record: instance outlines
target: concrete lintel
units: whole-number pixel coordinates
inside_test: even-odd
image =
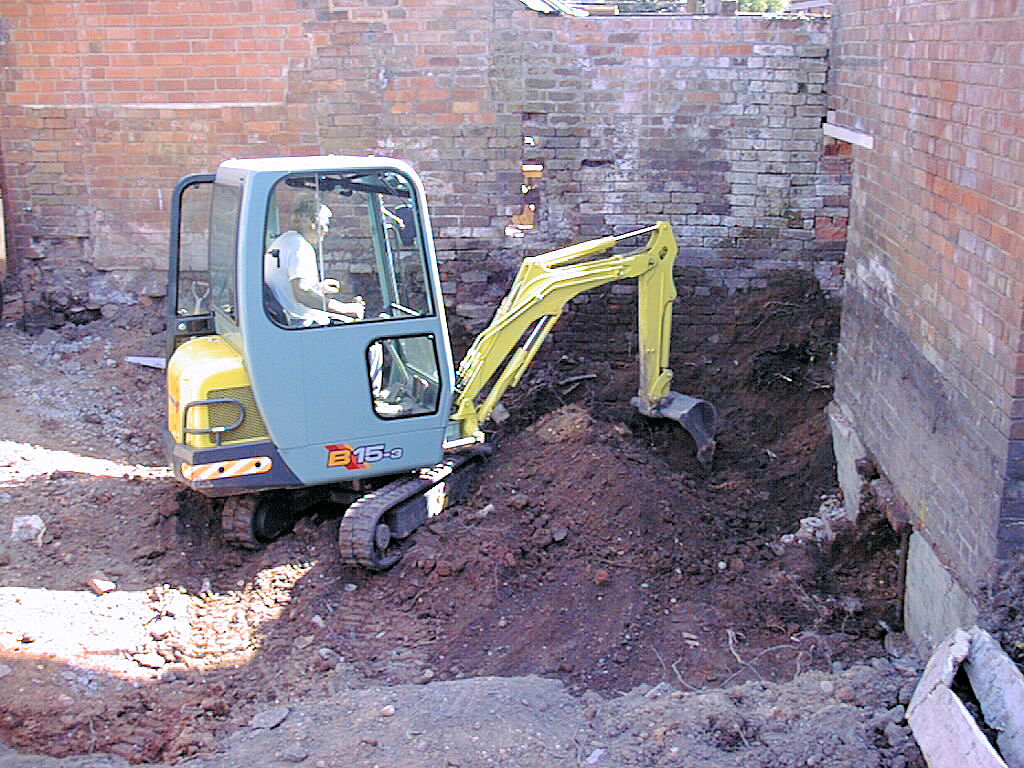
[[[843,494],[844,508],[847,519],[854,521],[858,518],[863,480],[857,469],[857,462],[867,456],[867,450],[859,438],[854,425],[852,416],[844,406],[834,400],[828,405],[827,412],[831,428],[834,454],[836,459],[838,482]]]

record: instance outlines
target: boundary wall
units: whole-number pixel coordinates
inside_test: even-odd
[[[111,274],[123,295],[162,293],[169,194],[179,176],[213,168],[226,157],[322,153],[387,154],[409,160],[426,179],[452,324],[469,330],[488,318],[520,258],[581,239],[626,231],[665,217],[673,223],[681,244],[680,287],[696,306],[678,311],[681,347],[695,348],[705,333],[688,318],[707,323],[720,294],[762,288],[774,272],[794,269],[814,274],[826,288],[838,287],[847,220],[848,158],[822,138],[829,34],[828,20],[759,17],[637,16],[576,18],[539,15],[513,0],[468,4],[454,0],[141,0],[31,0],[5,3],[0,14],[0,140],[14,252],[19,261],[51,266],[51,275],[72,264]],[[604,316],[595,349],[636,320]],[[94,280],[87,294],[72,299],[92,307],[119,296]]]
[[[873,147],[855,147],[851,218],[833,420],[841,476],[848,476],[847,499],[856,494],[859,481],[851,468],[858,455],[867,452],[895,487],[914,531],[910,545],[906,617],[909,632],[932,646],[957,626],[969,627],[981,609],[998,564],[1024,545],[1024,344],[1021,322],[1024,291],[1024,20],[1015,2],[987,2],[853,0],[836,4],[830,92],[837,122],[871,137]]]

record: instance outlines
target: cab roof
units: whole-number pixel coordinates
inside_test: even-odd
[[[276,157],[240,159],[235,158],[222,162],[221,168],[247,172],[271,172],[276,173],[355,170],[368,170],[384,168],[395,168],[411,173],[409,166],[403,161],[388,157],[377,156],[328,155],[314,156]]]

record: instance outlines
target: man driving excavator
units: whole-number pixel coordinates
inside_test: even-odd
[[[287,325],[309,326],[330,324],[332,314],[362,321],[366,305],[360,297],[351,302],[342,302],[330,296],[339,292],[338,280],[322,278],[318,262],[318,250],[311,244],[315,242],[321,248],[323,238],[329,229],[332,212],[327,206],[315,199],[310,198],[299,201],[292,212],[291,223],[293,228],[278,235],[269,246],[264,257],[264,278],[267,288],[280,307]]]

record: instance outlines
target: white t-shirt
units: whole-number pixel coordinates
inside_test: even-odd
[[[306,306],[296,298],[292,289],[291,281],[296,278],[303,279],[314,285],[319,284],[320,278],[315,249],[298,231],[290,230],[279,235],[271,244],[264,257],[264,279],[289,318],[293,318],[305,325],[325,325],[330,323],[329,315],[324,311]]]

